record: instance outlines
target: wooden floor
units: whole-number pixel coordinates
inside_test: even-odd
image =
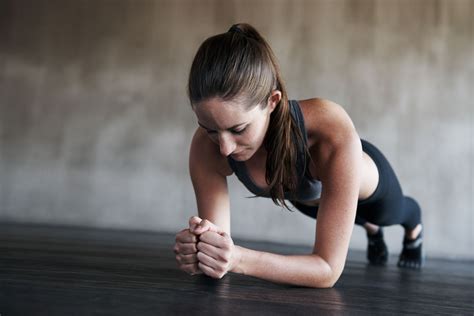
[[[407,271],[398,269],[395,265],[397,257],[391,257],[387,267],[367,266],[363,252],[350,252],[344,273],[333,289],[313,289],[280,285],[237,274],[229,274],[219,281],[203,276],[190,276],[176,269],[173,250],[174,235],[143,232],[99,230],[79,228],[25,225],[2,223],[0,227],[0,316],[25,315],[225,315],[262,315],[266,314],[359,315],[421,314],[430,315],[473,315],[474,279],[472,262],[433,260],[428,259],[426,267],[421,271]],[[312,248],[236,241],[237,244],[257,249],[285,254],[308,253]]]

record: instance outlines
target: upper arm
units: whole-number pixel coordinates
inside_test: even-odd
[[[198,128],[192,139],[189,156],[189,170],[195,194],[199,217],[203,219],[207,219],[218,226],[230,235],[230,205],[228,191],[227,181],[226,177],[230,169],[225,158],[219,153],[219,149],[212,142],[201,128]]]
[[[313,159],[317,161],[319,177],[322,183],[322,190],[318,213],[314,251],[330,265],[336,280],[343,270],[354,225],[360,186],[362,159],[362,149],[360,139],[347,113],[336,103],[327,104],[325,115],[324,130],[319,132],[320,140],[317,145],[310,149]]]

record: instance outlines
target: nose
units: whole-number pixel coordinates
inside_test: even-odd
[[[232,137],[233,136],[229,135],[220,134],[219,139],[220,152],[223,156],[227,156],[229,155],[235,150],[236,146],[235,142]]]

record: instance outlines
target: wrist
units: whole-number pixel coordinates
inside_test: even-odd
[[[232,267],[229,272],[244,274],[244,272],[242,268],[242,262],[243,248],[239,246],[235,245],[234,250],[234,255]]]

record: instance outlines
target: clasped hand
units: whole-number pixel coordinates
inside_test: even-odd
[[[223,277],[226,273],[233,270],[240,259],[240,255],[231,238],[227,233],[211,222],[207,220],[203,220],[196,216],[189,218],[189,228],[184,229],[176,235],[176,243],[174,247],[177,263],[180,269],[192,275],[203,273],[211,277],[219,279]]]

